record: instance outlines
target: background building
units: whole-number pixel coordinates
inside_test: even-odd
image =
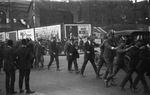
[[[82,23],[91,24],[92,26],[101,27],[106,31],[110,29],[118,30],[129,29],[140,29],[138,28],[145,29],[150,24],[149,21],[149,16],[150,18],[149,11],[149,0],[146,0],[142,2],[136,3],[131,2],[131,0],[68,0],[70,1],[63,0],[60,2],[56,2],[56,0],[6,0],[2,0],[2,2],[0,2],[0,31],[3,32],[22,29],[36,27],[50,25],[61,24],[78,23]]]

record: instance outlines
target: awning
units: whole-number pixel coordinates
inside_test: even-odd
[[[108,33],[100,27],[93,27],[93,32],[104,34]]]

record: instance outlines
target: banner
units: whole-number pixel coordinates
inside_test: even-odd
[[[78,25],[74,24],[67,24],[69,25],[65,25],[65,38],[67,38],[71,35],[72,35],[76,38],[74,39],[78,39]]]
[[[57,41],[60,41],[61,39],[61,25],[55,25],[51,26],[41,27],[35,28],[35,39],[38,40],[36,39],[40,38],[44,39],[49,40],[53,37],[56,37]]]
[[[85,42],[87,38],[87,37],[91,35],[91,24],[66,24],[64,25],[65,33],[65,38],[70,37],[68,36],[73,35],[77,40],[79,37],[82,38]]]
[[[11,32],[6,32],[6,39],[11,39],[9,40],[17,41],[18,40],[17,31],[9,31]]]
[[[5,41],[6,40],[5,37],[5,32],[1,32],[0,35],[0,41]]]
[[[79,37],[84,38],[86,38],[91,35],[91,25],[89,24],[80,24],[82,25],[78,25],[78,29]]]
[[[30,39],[35,40],[34,36],[34,32],[33,28],[30,29],[18,30],[18,39],[21,39],[32,38]]]

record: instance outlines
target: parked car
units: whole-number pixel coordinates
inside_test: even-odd
[[[124,30],[120,31],[116,31],[114,35],[120,37],[125,36],[127,39],[127,45],[134,43],[137,39],[143,40],[145,42],[150,42],[150,31],[144,30]]]

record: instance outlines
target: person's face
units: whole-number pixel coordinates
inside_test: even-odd
[[[142,47],[142,42],[140,41],[138,41],[136,45],[140,47],[141,45]]]
[[[147,44],[148,49],[150,52],[150,44]]]
[[[124,46],[126,45],[125,42],[122,42],[121,45]]]
[[[90,41],[93,42],[95,40],[92,38],[90,38]]]
[[[111,35],[107,38],[112,39],[115,37],[112,35]]]
[[[74,43],[73,39],[72,41],[71,39],[71,43]]]

